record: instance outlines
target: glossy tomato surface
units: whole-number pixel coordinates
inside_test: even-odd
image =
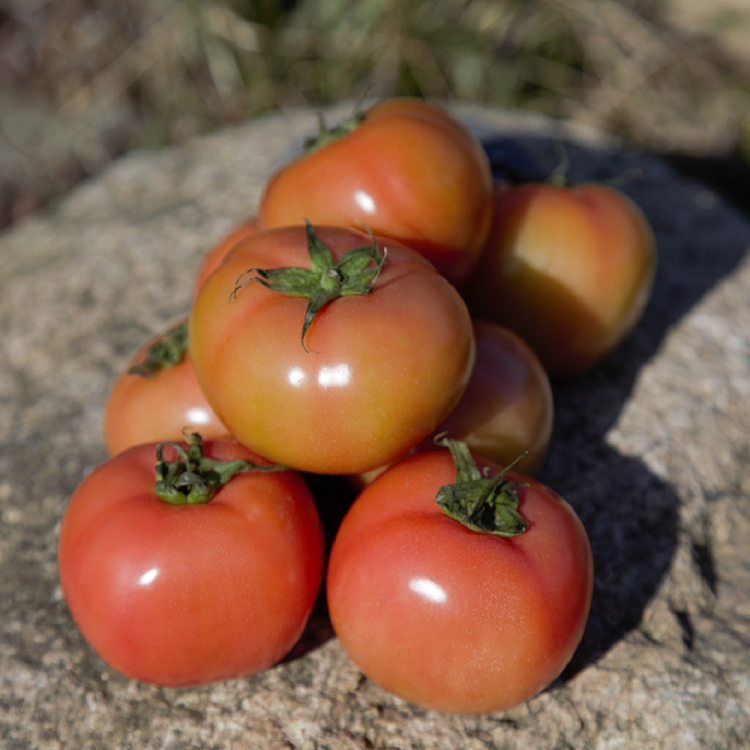
[[[656,255],[653,233],[641,210],[621,192],[597,183],[566,188],[547,184],[531,184],[508,188],[499,186],[495,192],[493,225],[481,261],[464,293],[473,315],[502,324],[516,332],[533,348],[552,377],[572,376],[585,370],[618,345],[639,319],[649,299],[655,273]]]
[[[110,392],[105,406],[104,423],[105,442],[110,456],[136,445],[165,440],[181,440],[184,430],[190,432],[198,430],[206,439],[229,436],[229,431],[207,402],[200,388],[188,352],[182,362],[161,368],[149,376],[130,373],[130,367],[142,363],[150,346],[161,337],[155,337],[136,354],[129,366],[116,380]]]
[[[109,665],[130,678],[166,686],[187,686],[246,676],[272,666],[291,649],[302,633],[319,589],[323,563],[323,538],[316,507],[302,478],[292,471],[267,473],[251,472],[235,475],[207,504],[172,506],[154,494],[155,444],[135,447],[108,460],[85,478],[73,494],[62,520],[58,554],[60,583],[71,613],[86,640]],[[219,460],[261,460],[234,441],[205,442],[205,455]]]
[[[562,672],[580,641],[588,615],[593,585],[593,564],[586,531],[570,506],[557,493],[527,477],[509,474],[525,484],[518,487],[518,511],[530,525],[526,532],[509,539],[472,531],[442,513],[435,500],[439,487],[455,482],[455,466],[448,450],[416,455],[393,466],[363,491],[342,522],[332,549],[327,573],[327,597],[332,624],[344,649],[365,676],[387,690],[415,704],[438,711],[475,714],[505,710],[538,694]]]
[[[370,294],[341,297],[325,305],[309,327],[302,347],[301,334],[307,301],[265,288],[251,281],[229,301],[237,279],[251,268],[310,267],[305,227],[290,227],[261,232],[235,246],[219,268],[205,281],[192,307],[189,324],[191,357],[205,397],[235,437],[257,453],[296,469],[325,474],[345,474],[368,470],[394,460],[431,432],[457,403],[469,380],[474,359],[474,336],[467,308],[454,287],[419,254],[393,240],[379,239],[381,252],[386,249],[386,262]],[[370,245],[372,238],[360,231],[339,227],[315,228],[336,259],[353,247]]]
[[[192,295],[194,299],[201,284],[222,261],[232,247],[241,240],[259,231],[258,218],[252,217],[239,224],[212,246],[204,257],[195,278]]]
[[[433,103],[414,98],[397,98],[383,101],[367,110],[361,122],[345,135],[286,164],[269,181],[260,202],[259,220],[262,227],[276,227],[302,223],[306,219],[313,223],[360,227],[363,223],[374,232],[395,238],[424,254],[457,287],[466,280],[477,262],[490,225],[492,180],[488,159],[478,139],[445,109]]]

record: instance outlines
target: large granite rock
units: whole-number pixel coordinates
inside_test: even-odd
[[[456,110],[483,137],[491,153],[551,171],[563,143],[572,163],[570,177],[617,181],[647,213],[658,237],[660,264],[653,300],[637,330],[616,353],[584,377],[555,388],[558,423],[543,478],[566,496],[585,521],[595,553],[596,583],[589,626],[574,660],[561,679],[542,695],[506,713],[477,717],[442,715],[415,708],[369,683],[349,661],[319,615],[312,622],[308,653],[255,677],[194,689],[162,689],[123,679],[94,655],[73,624],[57,583],[56,535],[68,496],[87,471],[105,458],[100,425],[106,393],[136,346],[187,310],[194,272],[204,251],[236,222],[254,212],[264,180],[316,125],[309,110],[275,115],[162,152],[132,154],[68,197],[47,216],[22,223],[0,238],[0,509],[0,745],[6,748],[381,748],[729,748],[750,747],[750,267],[750,222],[704,186],[683,181],[657,159],[629,152],[595,135],[531,118],[472,107]]]

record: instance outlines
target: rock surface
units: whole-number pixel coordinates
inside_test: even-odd
[[[193,689],[162,689],[127,680],[110,669],[89,649],[71,620],[57,582],[55,541],[67,498],[84,475],[105,458],[100,424],[107,391],[137,346],[187,311],[193,275],[210,244],[255,210],[264,181],[315,127],[315,114],[304,110],[269,116],[161,153],[135,153],[114,164],[103,176],[75,191],[46,217],[29,220],[0,237],[0,711],[0,744],[5,748],[238,748],[358,750],[362,748],[598,748],[750,748],[750,289],[750,221],[702,186],[682,180],[660,161],[567,126],[502,112],[466,107],[455,110],[480,134],[491,154],[528,162],[545,174],[555,167],[563,144],[575,179],[613,180],[644,209],[656,232],[661,258],[654,296],[642,322],[619,350],[584,377],[555,387],[557,428],[542,479],[560,491],[579,512],[590,534],[597,570],[590,623],[575,658],[560,680],[543,694],[506,713],[476,717],[443,715],[415,708],[369,683],[348,660],[319,617],[310,636],[322,643],[301,656],[255,677]]]

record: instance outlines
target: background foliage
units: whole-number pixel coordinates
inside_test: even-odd
[[[300,105],[319,106],[366,94],[377,97],[408,95],[476,101],[574,119],[601,128],[643,148],[670,155],[677,164],[719,184],[743,202],[750,151],[750,9],[743,0],[447,0],[0,0],[0,227],[42,207],[81,178],[95,173],[130,147],[162,147],[227,124],[238,123],[266,111]]]

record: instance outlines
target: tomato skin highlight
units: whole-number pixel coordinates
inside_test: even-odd
[[[585,529],[571,507],[552,490],[528,478],[510,473],[509,477],[529,485],[517,487],[520,514],[531,524],[526,532],[510,539],[472,532],[443,514],[434,499],[439,487],[455,482],[455,465],[447,450],[415,455],[390,468],[363,491],[342,522],[330,555],[327,577],[327,596],[332,625],[343,647],[367,678],[406,700],[426,708],[447,712],[477,714],[506,710],[536,695],[555,679],[570,660],[582,636],[589,610],[593,585],[593,562]]]
[[[293,471],[236,474],[206,505],[173,506],[154,495],[155,444],[136,447],[114,457],[90,473],[74,492],[61,522],[58,558],[61,587],[73,617],[86,640],[109,665],[130,678],[165,686],[187,686],[246,676],[272,666],[288,653],[303,631],[317,595],[323,568],[323,537],[318,513],[303,479]],[[261,460],[234,441],[204,442],[205,455],[222,460]]]
[[[182,440],[183,430],[198,431],[207,439],[229,437],[229,431],[208,403],[199,386],[189,354],[179,363],[157,370],[150,378],[130,373],[129,368],[142,362],[150,345],[161,337],[157,336],[141,348],[131,361],[127,369],[119,375],[110,391],[105,407],[103,428],[108,454],[112,456],[136,445],[167,440]]]
[[[300,338],[307,300],[269,290],[257,283],[249,283],[229,302],[237,278],[251,268],[310,267],[304,226],[262,231],[237,245],[202,286],[191,310],[189,347],[198,380],[210,404],[235,437],[258,454],[296,469],[323,474],[347,474],[365,471],[394,460],[431,432],[456,404],[467,385],[474,359],[474,339],[470,316],[460,295],[421,255],[391,239],[379,238],[381,249],[387,248],[387,261],[370,295],[340,297],[326,305],[316,316],[305,337],[306,352]],[[349,248],[371,244],[371,238],[361,231],[340,227],[315,227],[337,260]]]
[[[650,296],[656,269],[656,251],[653,233],[642,211],[622,193],[599,183],[563,188],[550,184],[528,184],[508,188],[498,184],[495,190],[492,228],[478,267],[463,293],[473,315],[496,322],[516,332],[533,348],[552,377],[569,377],[585,371],[618,345],[640,319]]]
[[[346,135],[286,164],[268,182],[261,199],[258,217],[263,228],[300,224],[306,219],[315,224],[338,225],[359,228],[365,223],[374,233],[393,237],[423,254],[457,287],[464,283],[476,265],[490,226],[491,212],[492,174],[487,156],[477,138],[445,109],[425,100],[405,97],[386,100],[368,109],[361,123]]]

